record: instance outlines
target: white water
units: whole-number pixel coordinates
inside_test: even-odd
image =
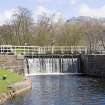
[[[72,73],[78,73],[79,69],[78,64],[78,59],[76,58],[71,59],[73,58],[35,58],[31,59],[33,58],[28,58],[27,61],[26,65],[27,65],[29,66],[25,66],[25,74],[28,75],[38,75],[42,74],[40,75],[50,74],[48,75],[53,74],[61,74],[65,73],[63,74]]]

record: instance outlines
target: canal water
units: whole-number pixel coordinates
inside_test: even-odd
[[[101,79],[94,78],[88,77],[66,75],[58,76],[59,75],[55,76],[46,76],[42,75],[44,76],[37,76],[31,77],[32,81],[32,90],[18,97],[8,101],[8,102],[3,105],[105,105],[105,80]]]

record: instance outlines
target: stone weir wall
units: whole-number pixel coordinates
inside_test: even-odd
[[[105,55],[101,55],[97,54],[95,56],[95,54],[93,55],[83,55],[79,56],[80,58],[80,64],[81,62],[80,68],[80,72],[83,73],[84,73],[90,76],[103,77],[105,77]],[[24,73],[24,58],[25,60],[24,56],[20,55],[0,55],[0,68],[8,69],[8,70],[17,72],[18,73],[22,73],[20,74]]]
[[[94,55],[96,54],[92,55],[81,55],[81,72],[86,74],[90,76],[103,77],[105,77],[105,55],[100,55],[98,54]]]
[[[0,55],[0,68],[6,69],[12,71],[14,71],[18,73],[24,73],[24,56],[18,55]]]

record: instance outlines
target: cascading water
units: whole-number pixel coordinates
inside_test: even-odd
[[[45,58],[41,57],[43,58],[26,58],[26,64],[25,69],[26,67],[25,72],[27,74],[34,74],[32,75],[37,74],[44,73],[42,74],[49,73],[47,74],[51,73],[49,74],[58,73],[78,73],[79,71],[79,65],[78,58],[61,58],[63,57],[59,58]]]

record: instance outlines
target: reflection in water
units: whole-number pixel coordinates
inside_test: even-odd
[[[74,76],[64,75],[66,76],[38,76],[32,77],[33,85],[32,91],[27,93],[24,95],[17,98],[13,100],[11,100],[4,105],[105,105],[105,81],[100,79],[84,77]]]

